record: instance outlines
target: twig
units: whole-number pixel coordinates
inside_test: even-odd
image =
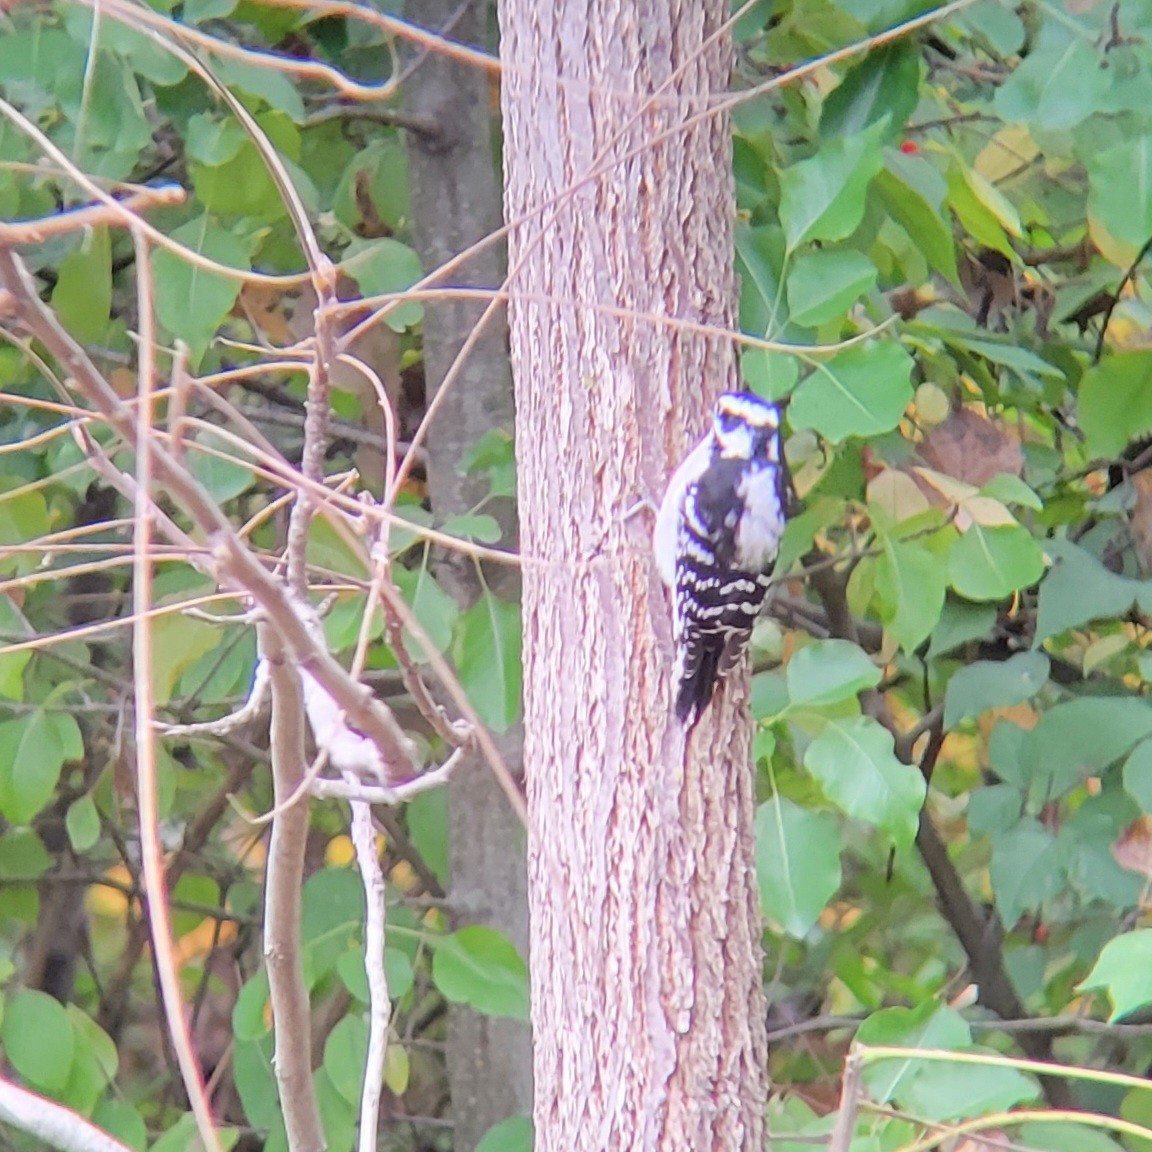
[[[151,550],[152,429],[155,337],[150,257],[147,241],[134,227],[133,234],[137,267],[137,300],[140,340],[136,434],[135,551],[133,567],[133,605],[136,618],[133,629],[133,657],[137,783],[142,873],[155,962],[169,1034],[202,1143],[211,1152],[221,1152],[182,1003],[177,962],[172,945],[172,928],[164,881],[163,849],[160,843],[153,699],[153,647],[151,622],[147,614],[151,606],[153,568]]]
[[[8,246],[27,246],[40,244],[49,239],[96,226],[131,227],[133,222],[125,213],[136,213],[155,207],[182,204],[186,198],[186,192],[179,185],[171,184],[135,192],[118,201],[118,208],[98,203],[56,213],[51,216],[12,222],[0,222],[0,244]]]
[[[300,680],[275,629],[264,623],[258,626],[261,652],[268,664],[272,687],[271,754],[275,806],[281,810],[272,825],[266,873],[264,947],[274,1019],[275,1050],[274,1067],[290,1147],[296,1152],[323,1152],[325,1141],[313,1088],[309,1055],[311,1022],[308,993],[303,974],[300,924],[304,853],[309,821],[308,803],[286,804],[305,776],[304,719]]]
[[[351,836],[365,893],[366,905],[364,936],[365,969],[369,992],[369,1033],[359,1117],[358,1152],[376,1152],[380,1103],[388,1042],[391,1003],[385,967],[385,884],[377,851],[375,832],[369,805],[360,799],[352,802]]]
[[[0,1078],[0,1121],[24,1132],[46,1145],[64,1152],[133,1152],[129,1146],[117,1140],[81,1116],[55,1102]]]
[[[840,1102],[836,1120],[828,1145],[828,1152],[849,1152],[855,1127],[860,1102],[861,1084],[863,1068],[862,1053],[854,1047],[845,1061]]]
[[[1152,250],[1152,235],[1144,243],[1128,268],[1115,293],[1110,296],[1108,306],[1103,316],[1095,347],[1092,361],[1094,365],[1099,363],[1102,357],[1107,330],[1114,312],[1126,287],[1134,278],[1140,266]]]
[[[322,778],[313,781],[310,787],[311,794],[319,798],[334,798],[366,803],[394,806],[408,801],[420,794],[443,786],[464,761],[471,751],[471,746],[465,745],[455,750],[440,768],[432,769],[407,782],[389,787],[377,786],[347,779],[337,780]]]

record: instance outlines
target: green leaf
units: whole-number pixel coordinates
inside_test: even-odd
[[[867,821],[890,835],[899,849],[908,848],[915,837],[926,789],[924,779],[918,771],[900,762],[895,755],[892,735],[869,716],[830,720],[804,754],[804,764],[821,785],[829,800],[849,816]]]
[[[924,256],[930,267],[944,276],[953,284],[959,284],[956,262],[956,244],[949,221],[941,208],[948,188],[935,170],[926,160],[889,154],[885,166],[874,179],[873,188],[887,214],[902,228]]]
[[[148,1146],[147,1127],[144,1119],[136,1107],[125,1101],[107,1098],[98,1103],[92,1114],[92,1123],[136,1152],[145,1152]]]
[[[1085,373],[1079,389],[1078,416],[1085,435],[1089,452],[1097,456],[1112,457],[1117,456],[1129,441],[1152,432],[1152,350],[1122,351],[1109,355]]]
[[[740,283],[740,324],[742,331],[758,335],[779,334],[788,322],[787,305],[781,277],[785,257],[783,239],[779,229],[767,227],[750,228],[739,224],[735,235],[736,265]]]
[[[1020,766],[1031,796],[1040,804],[1058,798],[1089,775],[1097,774],[1122,757],[1139,742],[1152,735],[1152,705],[1142,699],[1130,697],[1084,697],[1059,704],[1045,711],[1037,725],[1020,738],[1019,753]]]
[[[1058,893],[1066,881],[1063,853],[1056,839],[1037,821],[1026,817],[1012,828],[993,838],[989,874],[997,908],[1006,927],[1010,929],[1025,911],[1037,908]]]
[[[876,267],[861,253],[851,249],[823,249],[797,256],[792,263],[788,274],[787,293],[791,318],[797,325],[814,326],[842,316],[858,298],[875,287],[877,276]]]
[[[534,1129],[531,1117],[524,1115],[517,1115],[504,1120],[491,1127],[476,1146],[475,1152],[532,1152],[534,1145]]]
[[[1091,971],[1078,988],[1083,991],[1106,990],[1112,1003],[1110,1022],[1114,1022],[1135,1011],[1152,1003],[1152,929],[1143,929],[1117,936],[1106,944]]]
[[[1007,122],[1026,122],[1047,130],[1068,130],[1106,107],[1110,78],[1089,38],[1055,20],[1045,20],[1032,49],[997,90],[993,104],[998,114]]]
[[[51,300],[53,309],[68,332],[81,342],[93,342],[103,336],[109,324],[112,300],[111,244],[107,227],[86,228],[79,245],[61,262]]]
[[[363,243],[353,243],[346,251],[342,267],[344,272],[355,279],[362,293],[367,296],[392,295],[405,292],[421,279],[423,272],[418,255],[411,247],[389,237]],[[410,301],[394,306],[390,303],[383,317],[385,323],[396,332],[402,332],[419,323],[423,315],[423,305],[418,301]]]
[[[39,558],[33,553],[22,554],[16,551],[4,557],[4,545],[26,545],[49,531],[48,508],[43,494],[38,490],[17,492],[0,492],[0,572],[12,575],[31,572],[39,562]],[[0,489],[6,483],[0,478]]]
[[[232,1013],[232,1029],[234,1040],[243,1042],[259,1040],[269,1032],[270,1025],[269,1002],[269,986],[266,968],[261,968],[240,988]]]
[[[353,1107],[358,1106],[362,1089],[368,1042],[368,1025],[366,1020],[356,1015],[348,1015],[339,1020],[325,1041],[323,1065],[333,1085],[348,1104]]]
[[[1130,753],[1124,765],[1122,777],[1124,789],[1139,805],[1143,812],[1152,812],[1152,741],[1145,740],[1135,746]]]
[[[932,639],[927,655],[929,660],[936,659],[973,640],[983,639],[989,636],[997,618],[997,611],[994,605],[976,604],[961,600],[949,599],[945,603],[938,623],[932,633]]]
[[[365,899],[362,885],[356,873],[346,869],[325,868],[310,877],[304,887],[302,901],[301,932],[303,942],[306,980],[310,987],[334,969],[338,960],[362,935]]]
[[[882,142],[889,129],[886,118],[854,135],[829,141],[811,158],[795,163],[781,173],[780,217],[789,251],[794,251],[801,244],[817,240],[832,241],[845,239],[858,227],[863,217],[868,184],[883,165]]]
[[[40,709],[0,725],[0,810],[12,824],[27,825],[46,806],[54,793],[63,765],[82,744],[75,720],[68,714],[52,713]]]
[[[233,1073],[234,1081],[245,1115],[253,1127],[274,1130],[281,1122],[278,1092],[272,1062],[274,1046],[273,1035],[269,1032],[258,1040],[238,1041],[233,1045]],[[193,1146],[198,1152],[201,1147],[198,1141]]]
[[[214,74],[220,82],[230,87],[260,98],[270,107],[284,113],[296,123],[302,123],[305,119],[305,110],[302,97],[294,84],[281,72],[231,56],[215,56],[211,57]]]
[[[789,411],[789,420],[794,428],[811,428],[834,444],[850,436],[872,436],[896,428],[913,394],[910,378],[913,361],[900,345],[894,342],[871,342],[847,349],[826,362],[818,363],[812,373],[796,388]]]
[[[1007,215],[1011,225],[1019,234],[1020,224],[1018,217],[1013,217],[1011,206],[984,178],[980,177],[957,159],[949,168],[947,176],[948,196],[947,202],[965,230],[983,245],[1000,252],[1011,260],[1015,254],[1007,235],[1001,215]]]
[[[453,517],[445,521],[439,530],[448,535],[489,545],[499,543],[502,534],[499,523],[494,517],[484,514],[471,514]]]
[[[52,1095],[60,1093],[67,1085],[75,1053],[75,1033],[66,1009],[54,998],[40,991],[16,989],[7,997],[0,1033],[6,1058],[16,1070],[33,1088]]]
[[[168,612],[155,617],[152,622],[154,651],[152,680],[156,704],[162,706],[170,702],[183,673],[205,655],[218,647],[224,639],[223,629],[208,622],[176,612]]]
[[[885,533],[882,537],[883,551],[876,564],[876,592],[881,604],[881,614],[888,632],[906,652],[914,652],[937,625],[945,605],[947,566],[942,557],[914,543],[895,541]]]
[[[67,810],[65,822],[72,848],[78,855],[88,851],[98,842],[100,834],[100,817],[91,795],[85,794],[72,803]]]
[[[217,330],[234,305],[240,290],[240,280],[196,268],[168,250],[158,250],[153,261],[156,307],[159,321],[174,336],[184,340],[188,345],[193,366],[197,366]],[[232,233],[221,228],[204,215],[172,231],[172,237],[194,251],[219,263],[244,271],[250,268],[249,256],[245,247]]]
[[[36,832],[30,828],[9,830],[0,837],[0,875],[10,880],[37,879],[52,866],[53,861]]]
[[[1088,1125],[1061,1120],[1046,1122],[1032,1122],[1021,1125],[1018,1131],[1020,1145],[1036,1152],[1117,1152],[1118,1144],[1104,1132]],[[1130,1147],[1136,1148],[1138,1142],[1134,1141]],[[1147,1092],[1140,1092],[1140,1096],[1147,1096]]]
[[[200,113],[189,118],[184,139],[185,154],[189,160],[214,167],[228,163],[238,155],[248,139],[247,133],[232,116],[221,116],[211,113]]]
[[[1038,1085],[1032,1078],[1014,1068],[988,1065],[926,1061],[899,1096],[900,1106],[918,1117],[938,1122],[945,1122],[1007,1110],[1022,1102],[1036,1099],[1041,1094]],[[1000,1055],[989,1050],[983,1050],[994,1056]]]
[[[522,678],[521,641],[521,613],[518,605],[487,594],[460,616],[456,648],[457,673],[470,701],[484,723],[497,732],[506,731],[516,720],[520,711]]]
[[[1131,250],[1130,260],[1152,234],[1152,136],[1143,135],[1126,140],[1116,146],[1090,155],[1087,160],[1090,185],[1088,209],[1090,227],[1101,224],[1111,240],[1120,242]]]
[[[849,69],[840,84],[825,98],[821,112],[820,131],[825,139],[850,136],[882,120],[886,121],[890,134],[898,132],[915,109],[919,99],[918,89],[921,67],[920,53],[913,45],[898,43],[873,51]]]
[[[1097,619],[1125,616],[1136,604],[1145,612],[1152,612],[1152,581],[1141,581],[1125,578],[1109,571],[1087,552],[1066,540],[1054,539],[1046,542],[1046,548],[1055,561],[1039,587],[1035,643],[1039,644],[1050,637]]]
[[[416,574],[415,586],[411,594],[411,607],[417,619],[430,640],[439,652],[444,652],[450,646],[459,611],[457,603],[444,589],[425,565]],[[429,658],[421,644],[413,640],[409,645],[419,661],[424,662]]]
[[[208,430],[198,429],[186,441],[188,449],[188,468],[207,490],[217,504],[223,504],[250,490],[256,479],[254,471],[244,460],[244,456],[234,443]]]
[[[1003,599],[1015,591],[1035,583],[1044,573],[1044,554],[1039,545],[1028,531],[1017,525],[988,527],[974,522],[951,548],[949,555],[949,580],[956,592],[970,600],[986,601]]]
[[[879,683],[881,672],[858,645],[842,640],[832,639],[813,642],[798,650],[789,661],[786,672],[789,701],[795,707],[819,707],[855,697],[858,693]]]
[[[992,707],[1011,707],[1033,697],[1047,683],[1050,667],[1048,657],[1041,652],[1029,651],[1015,654],[1005,661],[979,661],[958,670],[949,681],[945,698],[944,728],[950,729],[967,717],[976,716]]]
[[[971,1043],[971,1033],[968,1025],[959,1014],[952,1009],[927,999],[914,1008],[896,1007],[882,1009],[872,1014],[859,1027],[855,1039],[860,1046],[940,1049],[963,1049]],[[909,1057],[871,1062],[866,1067],[864,1078],[871,1096],[880,1104],[900,1097],[908,1083],[922,1070],[925,1064]]]
[[[481,1014],[527,1020],[529,1013],[529,989],[527,968],[515,947],[503,934],[486,926],[471,925],[436,941],[433,962],[433,978],[441,993],[452,1002],[468,1004]]]
[[[838,890],[841,882],[838,827],[831,813],[807,810],[778,794],[758,808],[756,820],[756,856],[761,908],[766,918],[787,934],[799,940],[804,938],[815,924],[826,904]]]

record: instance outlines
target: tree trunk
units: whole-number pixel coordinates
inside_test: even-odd
[[[732,249],[733,193],[729,123],[717,114],[684,131],[677,127],[725,90],[732,57],[723,0],[503,0],[501,11],[507,219],[517,224],[510,238],[511,322],[524,579],[525,720],[530,809],[529,880],[537,1147],[541,1152],[614,1149],[757,1150],[762,1147],[766,1068],[760,922],[753,870],[753,798],[746,680],[736,676],[688,741],[672,716],[670,606],[652,563],[646,517],[626,515],[636,500],[660,495],[671,468],[702,429],[714,393],[737,382],[730,340],[669,329],[653,315],[732,328],[736,292]]]
[[[404,85],[407,112],[436,126],[433,135],[407,134],[414,240],[425,268],[431,270],[499,229],[501,221],[500,193],[493,149],[488,77],[471,66],[435,52],[422,55]],[[450,816],[450,898],[457,925],[476,921],[501,930],[526,954],[528,929],[523,829],[491,773],[482,764],[454,776],[447,791]],[[466,451],[493,427],[512,431],[513,409],[505,317],[499,313],[469,354],[462,371],[444,398],[427,440],[429,492],[434,511],[440,519],[469,512],[486,493],[484,478],[460,475],[459,464]],[[456,1152],[472,1152],[489,1127],[513,1114],[530,1111],[532,1098],[530,1033],[519,1021],[481,1015],[464,1005],[450,1008],[447,1056]],[[426,386],[431,401],[486,306],[481,301],[448,301],[426,304],[424,332]],[[407,18],[457,41],[487,48],[492,0],[407,0]],[[481,591],[473,563],[457,554],[437,557],[437,576],[463,604],[472,603]],[[504,274],[503,245],[495,245],[474,256],[448,283],[490,287],[500,285]],[[506,761],[516,771],[522,764],[522,735],[518,728],[497,738]],[[507,546],[515,546],[515,510],[507,500],[497,509]],[[506,573],[492,572],[498,584]]]

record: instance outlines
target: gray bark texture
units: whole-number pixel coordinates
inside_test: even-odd
[[[528,852],[537,1152],[656,1151],[760,1152],[767,1087],[760,918],[754,876],[754,804],[746,678],[734,677],[688,740],[672,715],[670,606],[651,559],[649,517],[626,514],[638,499],[659,496],[674,465],[701,432],[714,394],[737,383],[730,340],[669,329],[656,316],[732,328],[735,296],[730,126],[724,114],[682,127],[726,90],[731,60],[725,0],[501,0],[506,218],[510,221],[511,349],[516,390],[525,648],[525,749],[531,814]]]
[[[430,52],[416,63],[404,86],[407,113],[436,125],[432,135],[407,134],[415,246],[426,269],[431,270],[501,228],[501,198],[494,152],[490,78],[472,67]],[[480,763],[455,775],[447,791],[450,816],[450,898],[457,924],[481,922],[505,932],[526,956],[528,944],[524,832],[490,772]],[[443,398],[427,441],[428,484],[433,509],[441,519],[470,511],[487,490],[485,479],[460,475],[459,464],[467,450],[492,428],[513,430],[513,404],[505,317],[499,313],[466,359],[462,371]],[[451,1007],[447,1055],[456,1152],[472,1152],[489,1127],[513,1114],[532,1111],[530,1029],[520,1022],[483,1016],[462,1005]],[[474,301],[444,301],[425,305],[424,342],[426,384],[431,401],[485,307]],[[408,0],[406,17],[453,40],[488,48],[491,0]],[[445,281],[451,285],[498,287],[504,276],[503,245],[486,248]],[[461,603],[471,603],[480,591],[476,570],[469,559],[444,555],[437,559],[437,573]],[[518,729],[497,739],[502,752],[514,772],[522,766],[522,735]],[[507,546],[515,545],[515,512],[507,500],[501,508],[485,508],[500,518]],[[500,585],[505,573],[491,572],[491,582]]]

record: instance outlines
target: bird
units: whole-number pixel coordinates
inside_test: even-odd
[[[740,663],[766,596],[788,514],[790,481],[782,448],[780,407],[748,392],[724,392],[716,399],[711,428],[673,473],[660,506],[653,531],[653,549],[660,577],[671,592],[673,616],[675,716],[690,731],[712,700],[719,682]]]

